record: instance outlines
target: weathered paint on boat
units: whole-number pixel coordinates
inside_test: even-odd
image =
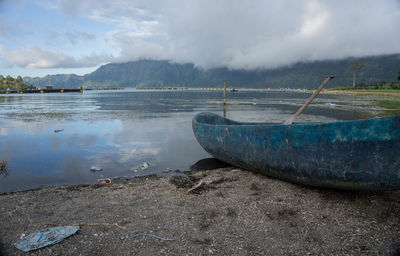
[[[239,167],[260,172],[269,176],[293,182],[314,186],[353,190],[387,190],[400,188],[400,115],[363,120],[320,123],[299,123],[290,125],[267,123],[245,123],[233,121],[212,113],[200,113],[193,118],[192,124],[194,133],[201,146],[209,153],[216,158]]]

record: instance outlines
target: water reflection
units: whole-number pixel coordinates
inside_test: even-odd
[[[1,137],[0,155],[6,155],[14,172],[5,179],[0,179],[0,190],[4,191],[29,188],[37,186],[63,184],[94,183],[97,178],[107,177],[140,175],[160,172],[166,168],[177,169],[186,168],[199,158],[209,156],[198,145],[192,135],[190,119],[192,115],[179,115],[174,117],[151,119],[122,120],[89,122],[83,121],[66,123],[62,125],[49,124],[39,133],[32,135],[28,127],[25,134],[21,128],[9,131],[6,136]],[[130,170],[146,161],[151,163],[149,170],[141,170],[136,174]],[[102,167],[103,171],[98,173],[90,173],[90,167],[94,165]],[[64,132],[54,133],[55,127],[62,127]],[[10,126],[14,126],[11,122]]]
[[[168,168],[173,169],[189,170],[191,165],[201,159],[210,157],[197,143],[191,129],[191,119],[198,112],[209,111],[223,115],[223,91],[204,91],[179,92],[113,91],[110,92],[92,92],[64,94],[0,96],[0,160],[7,160],[7,176],[5,170],[0,176],[0,191],[27,189],[47,185],[93,183],[99,178],[111,178],[117,176],[130,176],[159,173]],[[234,93],[227,92],[226,117],[240,121],[265,122],[282,122],[291,116],[305,101],[310,95],[302,93],[283,92],[249,91],[242,90]],[[300,117],[298,121],[327,121],[356,119],[370,114],[369,99],[321,95]],[[145,162],[150,162],[149,170],[131,171]],[[90,171],[91,166],[101,167],[103,171],[94,173]]]

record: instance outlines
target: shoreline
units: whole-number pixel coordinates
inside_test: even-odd
[[[31,252],[30,255],[111,255],[186,255],[190,254],[213,255],[281,255],[330,254],[395,255],[400,252],[400,243],[398,239],[400,231],[400,191],[372,192],[353,192],[314,188],[285,182],[233,167],[228,167],[212,170],[186,172],[186,175],[173,176],[168,178],[149,176],[122,183],[45,187],[24,191],[0,192],[0,255],[27,255],[12,245],[22,236],[56,225],[81,225],[79,232],[57,244]],[[176,240],[164,241],[149,237],[131,237],[140,233],[147,233]]]
[[[349,95],[374,96],[387,96],[400,97],[400,91],[399,93],[391,92],[373,92],[363,91],[359,91],[333,90],[327,89],[321,91],[321,94],[338,94]]]

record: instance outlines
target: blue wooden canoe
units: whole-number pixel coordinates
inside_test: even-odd
[[[400,115],[363,120],[320,123],[299,123],[288,125],[272,123],[245,123],[233,121],[212,113],[199,113],[193,119],[192,124],[194,133],[201,146],[214,157],[230,164],[246,169],[260,172],[269,176],[296,183],[314,186],[352,190],[388,190],[400,188]]]

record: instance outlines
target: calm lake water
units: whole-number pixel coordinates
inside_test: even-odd
[[[192,132],[191,121],[194,115],[203,111],[208,111],[223,114],[222,101],[223,91],[158,91],[124,90],[122,91],[86,91],[82,94],[78,93],[32,94],[0,95],[0,160],[7,160],[7,170],[0,172],[0,192],[27,189],[43,186],[66,184],[95,184],[98,178],[112,178],[116,176],[132,176],[156,173],[162,175],[167,175],[164,170],[169,169],[189,170],[190,166],[200,159],[211,157],[198,144]],[[297,92],[241,90],[228,93],[227,117],[239,121],[282,122],[292,116],[311,94]],[[327,121],[356,119],[368,116],[374,111],[371,98],[328,95],[320,95],[300,117],[299,121]],[[140,166],[145,162],[150,164],[148,170],[141,170]],[[91,172],[92,166],[102,168],[100,172]]]

